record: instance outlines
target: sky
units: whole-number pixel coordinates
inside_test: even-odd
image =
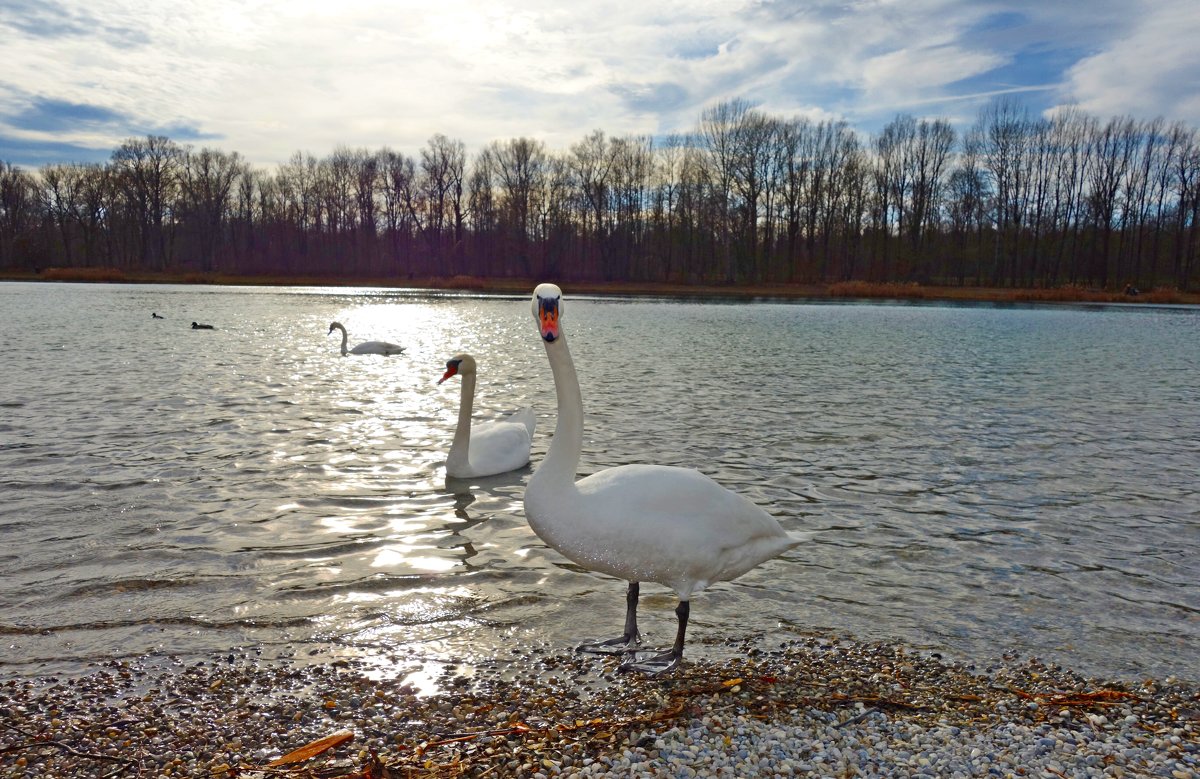
[[[239,153],[254,166],[271,169],[300,151],[324,158],[339,147],[394,150],[415,156],[435,133],[463,141],[472,155],[492,141],[530,136],[563,151],[598,128],[611,136],[690,132],[706,107],[739,98],[776,117],[845,120],[862,133],[874,133],[900,114],[947,119],[960,128],[971,125],[987,102],[1008,95],[1039,115],[1070,104],[1103,119],[1119,115],[1177,120],[1200,128],[1200,16],[1195,0],[830,0],[640,0],[636,2],[548,0],[324,0],[0,0],[0,160],[32,170],[49,163],[105,161],[125,139],[163,134],[181,145]]]

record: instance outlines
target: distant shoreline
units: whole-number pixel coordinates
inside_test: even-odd
[[[560,281],[575,294],[663,297],[689,299],[792,300],[879,299],[1009,303],[1041,302],[1084,303],[1128,303],[1200,305],[1200,293],[1158,289],[1131,294],[1067,285],[1049,288],[1000,288],[994,287],[919,285],[914,283],[878,283],[857,281],[809,284],[689,284],[645,282]],[[435,278],[338,278],[303,276],[249,276],[185,272],[172,273],[132,272],[99,268],[50,268],[41,272],[0,270],[0,281],[69,282],[148,284],[188,284],[230,286],[299,286],[362,287],[512,294],[524,294],[545,279],[493,278],[462,276]]]

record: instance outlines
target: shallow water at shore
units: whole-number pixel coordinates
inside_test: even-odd
[[[528,531],[520,504],[529,469],[478,481],[446,481],[442,467],[457,408],[458,385],[436,386],[445,358],[465,349],[481,361],[477,419],[532,403],[539,417],[532,462],[544,456],[554,424],[553,387],[525,299],[361,290],[14,284],[0,284],[0,306],[12,341],[0,360],[0,643],[0,676],[78,672],[93,660],[156,653],[199,657],[235,646],[257,646],[268,656],[342,653],[385,662],[397,647],[419,646],[425,658],[482,658],[531,640],[563,645],[618,629],[624,585],[575,569]],[[1108,677],[1200,676],[1200,506],[1195,475],[1200,469],[1200,312],[1187,308],[758,304],[572,299],[565,317],[589,415],[581,471],[637,461],[696,467],[763,506],[810,543],[697,597],[692,610],[695,655],[720,656],[723,636],[846,633],[984,659],[1018,651]],[[327,324],[345,322],[352,342],[380,337],[408,346],[401,357],[341,358]],[[652,643],[672,637],[674,598],[660,588],[646,587],[643,628]],[[214,324],[213,331],[191,331],[193,320]]]

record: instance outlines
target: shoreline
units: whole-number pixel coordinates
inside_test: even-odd
[[[1034,303],[1078,303],[1200,305],[1200,293],[1159,288],[1134,295],[1071,285],[1048,288],[1011,288],[859,282],[770,284],[688,284],[657,282],[621,282],[563,281],[575,294],[692,299],[764,300],[785,301],[816,300],[889,300],[1011,304]],[[173,273],[127,272],[114,269],[90,269],[48,268],[39,273],[0,270],[0,281],[150,284],[186,284],[228,286],[325,287],[363,287],[384,289],[526,295],[541,279],[463,276],[401,279],[387,278],[343,278],[296,276],[238,276],[215,273]]]
[[[112,776],[370,779],[385,777],[834,775],[1157,776],[1191,779],[1200,774],[1200,688],[1169,679],[1124,683],[1089,679],[1033,658],[1008,657],[985,666],[955,662],[898,645],[819,638],[758,638],[732,643],[732,659],[690,660],[663,677],[614,674],[615,659],[534,644],[514,645],[508,658],[486,660],[469,668],[445,665],[436,694],[424,695],[398,678],[380,678],[378,661],[336,659],[326,663],[263,662],[247,649],[191,664],[165,657],[103,662],[81,680],[49,678],[0,682],[0,776]],[[422,659],[399,647],[388,659],[399,667]]]
[[[640,777],[713,776],[1156,776],[1196,779],[1200,772],[1200,679],[1091,678],[1035,658],[950,660],[909,643],[846,641],[772,629],[753,638],[700,641],[679,672],[657,678],[615,675],[613,659],[572,653],[567,646],[527,640],[454,665],[418,649],[385,646],[357,660],[317,656],[265,659],[252,647],[185,661],[159,654],[88,664],[77,677],[7,675],[0,663],[0,777],[94,776],[358,779],[389,777],[605,776]],[[433,667],[437,692],[424,695],[401,670]],[[290,752],[329,738],[324,751],[271,766]],[[1190,651],[1171,664],[1170,673],[1193,666]],[[511,295],[527,295],[526,281],[513,281]],[[671,294],[663,291],[612,291],[595,294]]]

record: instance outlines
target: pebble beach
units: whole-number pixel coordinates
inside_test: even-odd
[[[985,665],[967,664],[897,645],[831,639],[758,637],[735,644],[692,647],[681,668],[657,677],[616,673],[616,659],[536,645],[514,646],[502,657],[460,665],[444,663],[426,688],[379,672],[379,659],[265,660],[248,650],[191,662],[163,656],[100,663],[76,677],[11,678],[0,682],[0,777],[357,777],[694,777],[794,776],[849,777],[1200,777],[1200,685],[1171,678],[1118,682],[1087,678],[1035,658],[1007,656]],[[400,668],[422,659],[411,648],[387,659]]]

